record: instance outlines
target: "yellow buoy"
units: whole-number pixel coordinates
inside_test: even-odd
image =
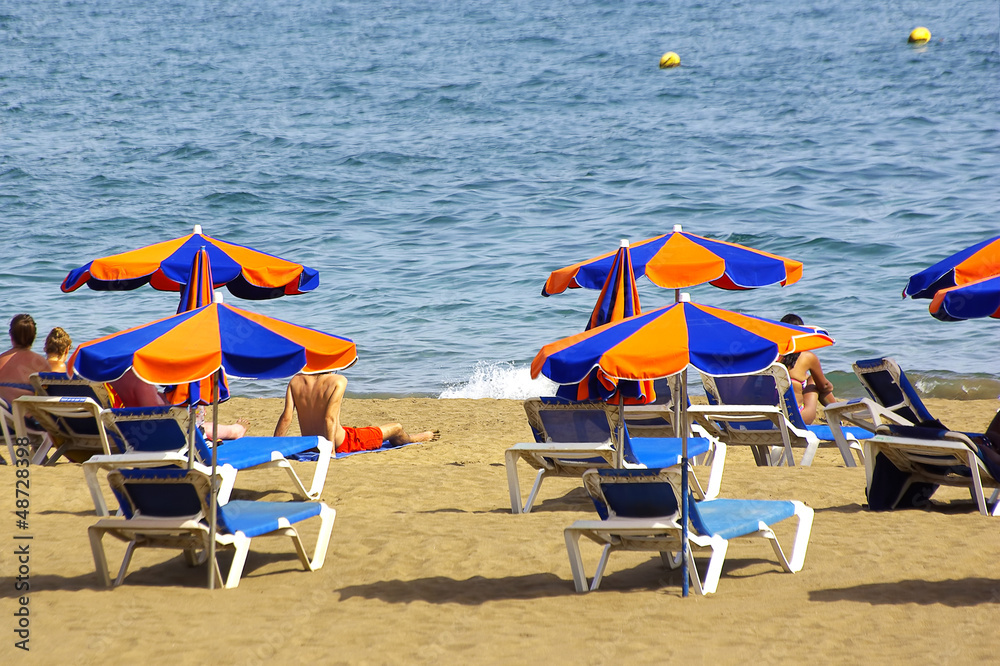
[[[908,42],[919,44],[928,42],[931,38],[931,33],[926,27],[918,27],[913,29],[909,35]]]
[[[680,58],[677,53],[671,51],[663,54],[659,62],[659,68],[668,68],[675,67],[680,65]]]

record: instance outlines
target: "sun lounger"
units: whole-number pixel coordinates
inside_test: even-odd
[[[505,451],[505,460],[512,513],[530,513],[542,481],[549,476],[579,477],[589,468],[598,467],[614,468],[618,466],[619,452],[615,443],[619,420],[618,407],[601,402],[572,403],[531,399],[524,402],[528,420],[537,441],[517,444]],[[626,428],[620,457],[626,467],[667,467],[681,463],[681,439],[673,437],[630,437]],[[704,486],[692,475],[697,492],[711,498],[718,493],[725,464],[725,445],[709,437],[693,436],[688,438],[688,457],[711,465],[708,484]],[[537,471],[535,482],[527,499],[522,506],[517,461],[523,461]]]
[[[876,436],[865,442],[866,494],[871,510],[890,510],[903,507],[924,506],[940,484],[968,488],[982,515],[1000,515],[1000,455],[994,453],[990,456],[979,443],[984,435],[957,432],[924,426],[883,425],[878,428]],[[986,497],[985,488],[995,489],[990,498]]]
[[[786,368],[778,362],[759,373],[726,377],[700,376],[710,405],[692,405],[688,410],[701,427],[729,445],[751,445],[757,465],[795,464],[792,447],[805,448],[800,464],[810,466],[819,445],[837,445],[845,463],[849,467],[856,466],[854,455],[862,456],[862,448],[858,442],[873,435],[863,428],[846,427],[840,428],[844,440],[837,442],[831,427],[826,425],[806,425],[802,419]]]
[[[102,519],[88,529],[97,574],[105,586],[116,586],[122,583],[135,550],[141,546],[182,550],[188,563],[193,566],[206,561],[210,533],[208,521],[211,475],[200,470],[164,469],[113,470],[109,475],[109,481],[123,509],[123,517]],[[234,500],[218,507],[216,548],[236,550],[228,574],[224,580],[217,560],[208,564],[215,567],[218,580],[223,580],[225,589],[238,586],[253,537],[269,535],[290,537],[304,569],[311,572],[323,566],[336,514],[335,510],[320,502],[274,502]],[[127,542],[124,558],[115,581],[111,581],[103,539],[108,534]],[[314,555],[309,557],[294,524],[315,516],[319,516],[320,524]],[[233,474],[230,469],[221,474]]]
[[[119,431],[125,443],[125,453],[118,455],[96,456],[84,463],[84,471],[98,515],[107,515],[107,509],[97,479],[98,470],[128,467],[170,465],[182,466],[188,461],[188,411],[178,407],[119,408],[104,413],[104,424]],[[308,499],[316,499],[321,495],[327,475],[333,444],[322,437],[243,437],[218,445],[217,450],[217,462],[220,467],[228,466],[238,471],[267,467],[278,467],[286,470],[296,489]],[[311,485],[306,487],[287,458],[292,455],[317,448],[319,453]],[[195,459],[207,465],[211,464],[212,451],[198,427],[194,429]]]
[[[565,539],[576,592],[598,590],[611,552],[619,550],[651,551],[659,552],[664,563],[675,569],[681,562],[680,474],[676,469],[616,470],[595,470],[588,470],[583,476],[585,488],[593,499],[601,520],[580,520],[565,529]],[[688,571],[692,584],[701,595],[716,592],[730,540],[742,537],[759,537],[769,540],[785,572],[797,572],[803,567],[814,511],[798,501],[723,499],[696,501],[689,501],[690,520],[688,557]],[[785,556],[771,526],[794,515],[799,519],[790,560]],[[586,537],[604,547],[594,576],[588,585],[579,544],[580,537]],[[711,556],[703,581],[699,575],[693,553],[694,547],[711,549]]]
[[[53,465],[61,456],[71,457],[78,461],[97,454],[108,455],[125,451],[125,446],[116,428],[104,425],[103,416],[108,411],[93,399],[86,397],[47,397],[31,395],[18,397],[12,404],[12,411],[16,433],[19,438],[27,433],[26,417],[33,419],[49,437],[33,452],[31,463]],[[49,456],[50,446],[55,446],[56,450]]]

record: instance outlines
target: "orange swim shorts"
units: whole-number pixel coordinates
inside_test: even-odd
[[[378,427],[362,427],[358,428],[344,427],[345,433],[345,438],[341,445],[336,448],[336,453],[349,453],[359,451],[376,449],[381,447],[383,443],[382,430]]]

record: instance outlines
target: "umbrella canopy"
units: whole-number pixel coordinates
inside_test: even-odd
[[[560,384],[580,382],[593,368],[599,368],[608,376],[616,379],[643,380],[673,376],[691,367],[713,376],[739,375],[761,371],[782,356],[834,344],[830,336],[816,329],[785,324],[682,300],[676,303],[556,341],[543,347],[531,363],[532,378],[541,374]]]
[[[577,383],[595,368],[616,379],[639,380],[677,376],[676,400],[677,422],[682,442],[681,553],[687,553],[688,490],[687,485],[687,434],[685,411],[684,373],[689,366],[713,376],[746,374],[763,370],[782,355],[814,349],[834,343],[830,336],[815,329],[790,325],[688,302],[685,294],[677,303],[584,332],[543,346],[531,364],[531,377],[541,374],[558,383]],[[688,596],[687,557],[682,557],[683,596]]]
[[[212,288],[227,287],[232,294],[243,299],[259,300],[312,291],[319,285],[318,271],[302,265],[242,246],[225,242],[203,235],[200,226],[196,226],[193,234],[139,249],[94,260],[70,272],[61,285],[62,292],[71,292],[85,285],[100,291],[116,291],[136,289],[148,283],[156,290],[177,292],[190,282],[193,257],[199,249],[204,248],[210,257],[213,281]]]
[[[903,293],[903,297],[920,298],[932,298],[940,290],[975,282],[1000,274],[1000,235],[973,245],[942,260],[922,271],[910,277]]]
[[[615,254],[612,266],[586,328],[587,330],[642,313],[633,271],[628,239],[623,239],[619,249]],[[572,400],[587,400],[600,399],[611,401],[617,400],[619,388],[623,393],[627,404],[644,404],[656,399],[652,382],[622,382],[606,376],[600,369],[596,369],[578,384],[560,386],[555,395]]]
[[[356,345],[350,340],[219,303],[213,303],[199,308],[83,343],[77,347],[67,365],[69,369],[93,381],[111,381],[120,377],[130,368],[142,379],[152,384],[179,384],[201,381],[222,369],[228,376],[257,379],[287,377],[300,372],[313,373],[343,369],[357,361]]]
[[[660,287],[678,289],[706,283],[728,290],[742,290],[775,284],[788,285],[801,279],[803,263],[732,243],[705,238],[682,231],[680,225],[676,225],[673,232],[635,243],[630,246],[635,278],[645,276]],[[608,253],[552,272],[541,293],[546,296],[562,292],[569,288],[601,289],[610,272],[615,253]]]
[[[1000,319],[1000,275],[987,278],[938,291],[934,296],[929,308],[930,314],[941,321],[956,321],[988,317]]]

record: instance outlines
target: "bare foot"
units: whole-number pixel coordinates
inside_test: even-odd
[[[416,435],[412,438],[414,442],[426,442],[435,441],[440,439],[440,432],[436,430],[422,432]]]

